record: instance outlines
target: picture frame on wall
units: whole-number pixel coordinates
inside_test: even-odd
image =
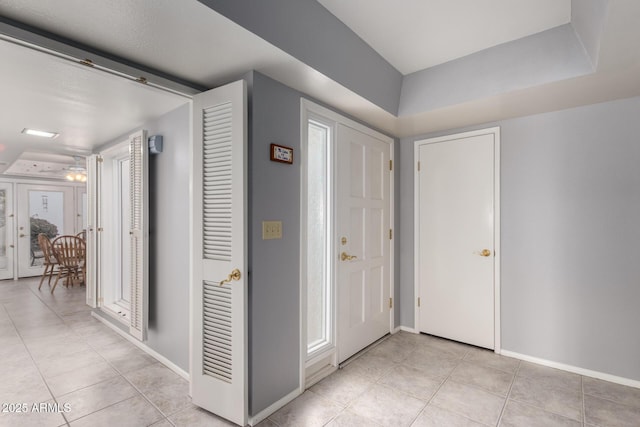
[[[272,161],[284,163],[289,164],[293,164],[293,148],[271,143],[270,148],[270,160]]]

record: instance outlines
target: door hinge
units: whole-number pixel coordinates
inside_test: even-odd
[[[393,232],[391,228],[389,231],[389,239],[392,240],[393,238]]]
[[[103,162],[103,158],[102,156],[98,156],[97,155],[96,160],[98,163],[102,163]]]
[[[419,160],[417,163],[417,170],[420,171],[421,169],[421,165]]]
[[[389,170],[392,171],[393,169],[393,160],[389,160]]]
[[[390,309],[393,308],[393,298],[389,298],[389,307]]]
[[[421,305],[421,301],[420,297],[418,297],[417,302],[417,306],[420,307]]]

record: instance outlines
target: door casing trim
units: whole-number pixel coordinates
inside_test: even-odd
[[[307,121],[311,113],[325,118],[352,128],[382,141],[390,145],[390,160],[395,164],[394,153],[395,143],[394,139],[375,130],[365,124],[360,123],[348,118],[341,114],[301,97],[300,110],[300,139],[304,145],[306,138],[306,129],[304,125]],[[299,394],[305,391],[305,376],[307,352],[306,347],[306,280],[303,276],[303,272],[300,268],[300,357]],[[395,286],[394,276],[395,272],[394,263],[395,258],[394,249],[394,244],[398,231],[395,226],[394,210],[394,178],[397,169],[395,165],[390,176],[389,219],[390,226],[394,231],[394,238],[389,240],[389,248],[390,266],[389,275],[390,279],[389,288],[389,298],[394,298]],[[394,306],[390,309],[389,322],[389,332],[394,333],[395,317],[395,306],[398,302],[394,300]],[[336,336],[336,328],[335,291],[334,293],[333,327],[334,341]],[[304,163],[301,163],[301,177],[304,177],[306,169]],[[302,145],[300,160],[304,158],[305,149]],[[301,184],[301,200],[304,200],[303,194],[305,187]],[[306,244],[301,233],[301,249]],[[300,262],[302,266],[302,257],[304,252],[300,250],[301,254]],[[334,211],[331,216],[336,216]]]

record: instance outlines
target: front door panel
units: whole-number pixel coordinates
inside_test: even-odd
[[[347,126],[338,125],[337,144],[338,177],[337,182],[337,281],[336,286],[338,314],[337,318],[338,358],[340,363],[389,332],[390,260],[390,170],[389,165],[391,145]]]

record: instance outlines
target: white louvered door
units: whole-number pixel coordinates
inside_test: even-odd
[[[191,333],[191,391],[193,403],[235,423],[245,426],[248,414],[247,364],[247,334],[246,225],[246,152],[247,136],[246,85],[243,80],[194,96],[193,101],[193,151],[192,166],[193,194],[192,198],[193,228],[193,243]]]
[[[144,255],[148,253],[148,155],[146,131],[139,131],[129,136],[130,212],[130,329],[130,334],[142,341],[146,340],[148,304],[148,257]]]

